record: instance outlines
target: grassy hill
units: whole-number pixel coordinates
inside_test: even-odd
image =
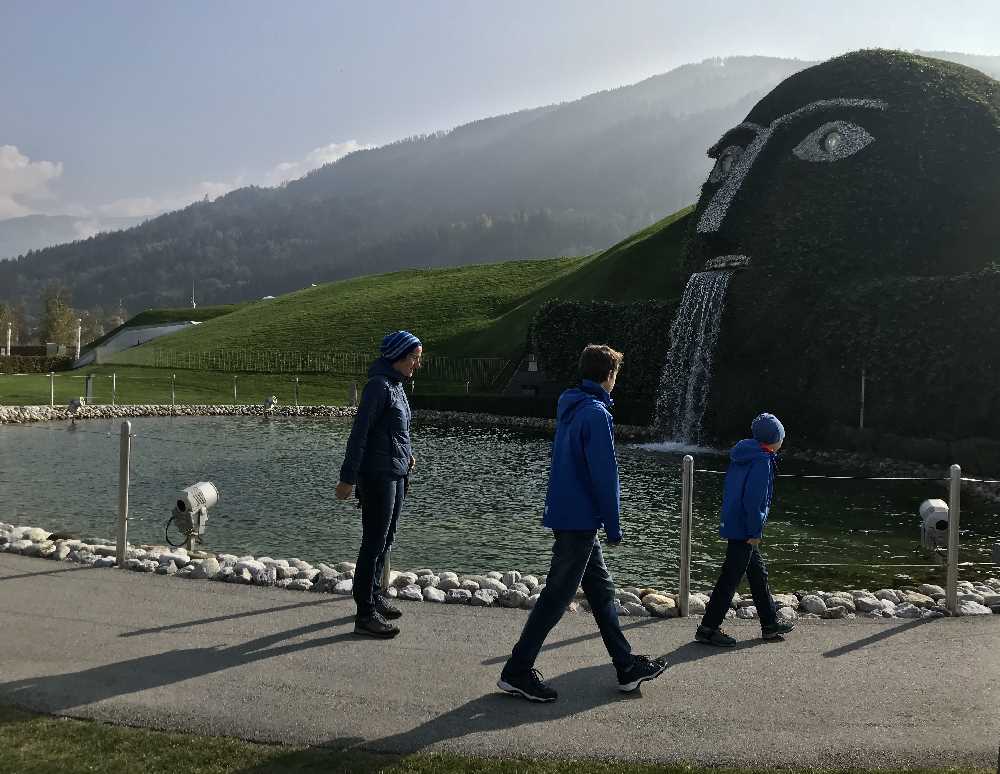
[[[115,363],[149,365],[154,348],[170,352],[213,352],[245,348],[374,354],[383,333],[403,327],[414,331],[424,340],[427,350],[437,355],[515,357],[523,350],[527,328],[537,308],[548,299],[605,299],[618,301],[677,297],[683,288],[682,254],[689,210],[682,210],[599,254],[585,257],[511,262],[442,269],[414,270],[364,277],[312,287],[271,300],[248,303],[193,328],[118,355]]]

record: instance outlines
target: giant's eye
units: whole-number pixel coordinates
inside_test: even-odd
[[[876,139],[862,127],[846,121],[835,121],[827,123],[813,131],[793,149],[793,154],[799,159],[810,162],[833,162],[849,157],[871,144]]]
[[[744,152],[742,147],[733,145],[728,147],[721,152],[709,177],[709,182],[714,183],[720,182],[728,176],[741,158]]]

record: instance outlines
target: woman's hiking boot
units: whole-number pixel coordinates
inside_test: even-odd
[[[509,672],[505,669],[497,683],[498,688],[508,693],[521,696],[529,701],[538,702],[554,702],[558,696],[557,692],[549,687],[542,679],[541,673],[536,669],[532,669],[528,672],[518,673]]]
[[[775,624],[762,627],[762,638],[766,640],[782,640],[783,636],[791,632],[795,628],[795,624],[790,622],[776,622]]]
[[[390,598],[382,594],[375,594],[375,609],[377,613],[387,620],[392,620],[400,618],[403,612],[391,602]]]
[[[388,622],[380,615],[377,612],[370,616],[357,616],[356,619],[354,633],[361,635],[384,639],[390,639],[398,635],[400,631],[397,626]]]
[[[643,682],[657,678],[666,670],[667,666],[665,659],[654,659],[644,655],[636,655],[631,666],[626,670],[617,669],[617,673],[620,692],[630,692],[636,690]]]
[[[728,635],[720,629],[710,629],[703,626],[699,626],[696,632],[695,638],[697,642],[711,645],[719,647],[734,647],[737,643],[736,639]]]

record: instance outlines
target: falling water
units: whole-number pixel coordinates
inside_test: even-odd
[[[690,277],[670,331],[670,347],[662,375],[656,409],[656,426],[666,431],[670,439],[689,444],[698,444],[701,440],[701,425],[711,384],[711,366],[719,331],[727,288],[733,271],[724,270],[695,273]]]

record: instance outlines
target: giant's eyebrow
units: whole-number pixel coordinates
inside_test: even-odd
[[[884,110],[889,106],[884,100],[861,98],[836,98],[815,101],[807,104],[789,113],[780,116],[770,123],[766,128],[753,122],[744,122],[729,130],[722,136],[718,142],[708,149],[707,155],[715,159],[724,149],[727,143],[733,136],[750,132],[756,137],[765,133],[769,133],[779,126],[807,115],[820,111],[838,108],[858,108],[878,110]]]
[[[732,201],[758,156],[769,140],[776,128],[786,123],[816,112],[833,108],[859,108],[885,110],[889,105],[882,100],[857,98],[838,98],[815,101],[777,118],[766,127],[747,122],[743,123],[726,133],[720,141],[710,149],[710,153],[720,147],[721,143],[738,131],[752,130],[756,135],[739,157],[729,174],[724,178],[699,218],[697,229],[698,234],[718,231]]]

